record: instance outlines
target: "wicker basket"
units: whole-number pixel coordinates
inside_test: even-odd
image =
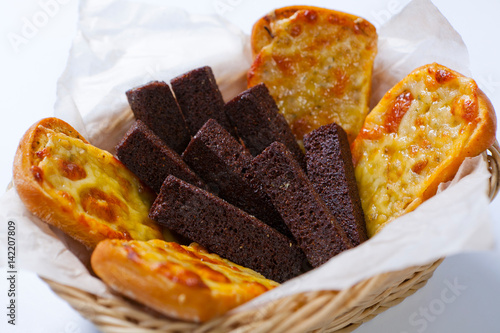
[[[196,324],[172,320],[158,315],[131,301],[117,297],[113,299],[100,298],[76,288],[65,286],[50,280],[45,280],[55,293],[65,300],[78,312],[93,323],[103,332],[117,333],[142,332],[146,333],[153,332],[227,332],[232,331],[240,333],[247,332],[306,332],[310,331],[333,332],[350,332],[387,309],[399,303],[425,285],[443,259],[427,265],[409,268],[399,271],[381,274],[370,278],[342,291],[319,291],[302,293],[286,297],[270,303],[260,308],[224,316],[203,324]],[[497,142],[483,154],[487,157],[491,174],[489,194],[492,201],[499,189],[500,163],[500,149]]]

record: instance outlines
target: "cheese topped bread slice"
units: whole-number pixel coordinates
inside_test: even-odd
[[[284,115],[297,139],[302,140],[303,135],[323,125],[336,122],[346,131],[351,143],[359,131],[368,112],[373,62],[377,49],[377,35],[375,27],[363,18],[329,9],[307,6],[291,6],[274,10],[256,22],[252,30],[251,41],[254,61],[248,73],[248,86],[252,87],[262,82],[266,84],[280,111]]]
[[[195,243],[185,246],[172,242],[153,240],[146,242],[117,240],[102,241],[93,252],[91,260],[92,267],[98,276],[113,289],[167,316],[188,321],[203,322],[223,314],[233,308],[275,287],[280,285],[247,268],[240,266],[207,251]]]
[[[45,118],[33,125],[22,138],[16,153],[14,164],[14,184],[20,197],[28,209],[43,221],[60,229],[89,248],[94,248],[99,241],[108,238],[135,239],[144,240],[163,238],[161,228],[153,221],[148,218],[148,212],[155,197],[149,188],[143,186],[139,179],[111,154],[91,145],[74,129],[68,124],[58,118]]]
[[[489,100],[478,87],[475,81],[439,64],[434,63],[416,69],[391,89],[368,115],[360,133],[351,146],[355,168],[355,172],[369,235],[372,236],[391,220],[413,210],[421,203],[436,193],[439,183],[451,180],[466,157],[476,156],[492,145],[495,139],[496,121],[494,110]]]

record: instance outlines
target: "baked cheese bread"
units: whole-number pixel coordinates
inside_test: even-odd
[[[251,42],[254,61],[248,73],[248,87],[264,82],[275,100],[281,113],[284,115],[297,139],[301,140],[303,135],[323,125],[336,122],[347,132],[349,142],[352,142],[359,131],[368,112],[373,62],[377,49],[377,35],[375,27],[365,19],[349,14],[322,8],[307,6],[291,6],[274,10],[257,21],[252,28]]]
[[[91,145],[70,125],[57,118],[45,118],[33,125],[25,134],[21,140],[16,153],[13,170],[15,188],[28,210],[45,222],[60,229],[89,248],[94,248],[99,241],[108,238],[135,239],[144,240],[163,238],[161,228],[153,221],[148,218],[148,213],[155,195],[146,187],[111,154]]]
[[[418,205],[436,193],[439,184],[452,179],[465,158],[478,155],[490,146],[495,141],[496,120],[494,110],[490,102],[474,81],[448,68],[434,63],[416,69],[389,91],[367,117],[360,133],[351,146],[355,168],[355,172],[369,235],[372,236],[386,224],[395,218],[415,209]]]
[[[153,240],[147,242],[137,241],[127,241],[114,239],[101,242],[93,252],[91,260],[92,267],[96,274],[114,290],[167,316],[187,321],[204,322],[222,314],[239,305],[279,285],[278,284],[247,268],[235,264],[214,254],[210,254],[202,247],[194,243],[189,246],[185,246],[172,242]]]

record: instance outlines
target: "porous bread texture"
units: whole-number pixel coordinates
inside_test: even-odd
[[[293,237],[265,193],[248,181],[244,176],[244,172],[251,163],[252,156],[234,137],[215,121],[211,119],[201,128],[191,141],[182,156],[185,162],[210,186],[213,193],[225,200],[259,219],[288,237]]]
[[[254,159],[246,174],[249,179],[260,186],[270,198],[274,205],[281,215],[311,265],[317,267],[343,251],[352,247],[351,242],[337,221],[313,187],[305,173],[283,144],[275,142]]]
[[[137,120],[131,127],[116,147],[117,155],[121,162],[123,163],[146,184],[158,194],[164,181],[167,176],[171,174],[196,186],[203,188],[208,189],[207,185],[195,174],[183,160],[180,155],[173,150],[150,129],[141,120]]]
[[[150,212],[150,217],[162,225],[196,242],[217,254],[240,265],[253,269],[268,278],[281,283],[303,273],[307,263],[305,256],[293,241],[278,232],[253,216],[208,192],[191,185],[172,176],[168,176],[165,181],[159,194],[154,203]]]
[[[176,100],[173,95],[169,86],[164,82],[154,81],[147,84],[128,90],[126,95],[130,106],[136,119],[142,121],[162,140],[172,149],[179,154],[181,154],[189,142],[190,136],[186,123]]]
[[[368,239],[365,221],[355,177],[350,147],[346,133],[339,125],[333,123],[328,125],[324,125],[308,134],[304,138],[304,146],[306,151],[307,175],[316,190],[333,214],[342,228],[350,239],[354,247]]]

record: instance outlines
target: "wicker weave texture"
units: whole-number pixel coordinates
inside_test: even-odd
[[[261,308],[225,316],[201,325],[170,320],[152,313],[141,306],[117,296],[113,299],[100,298],[78,289],[62,285],[53,281],[45,280],[56,293],[86,318],[94,323],[102,332],[113,333],[123,333],[136,332],[147,333],[158,332],[167,333],[188,332],[205,333],[228,332],[248,333],[269,332],[350,332],[387,309],[398,304],[425,284],[442,260],[440,260],[428,265],[408,268],[401,271],[382,274],[371,278],[343,291],[318,291],[298,294],[272,302]]]
[[[389,308],[398,304],[424,286],[443,259],[430,264],[382,274],[370,278],[342,291],[319,291],[296,294],[271,302],[260,308],[227,315],[204,324],[188,323],[169,319],[158,315],[136,303],[118,296],[112,299],[101,298],[76,288],[65,286],[53,281],[45,280],[54,292],[69,303],[74,309],[96,325],[104,333],[184,333],[188,332],[201,333],[211,333],[234,332],[240,333],[281,332],[293,333],[314,332],[350,332]],[[489,194],[492,201],[498,192],[500,177],[500,149],[497,142],[483,155],[488,161],[491,174]]]

